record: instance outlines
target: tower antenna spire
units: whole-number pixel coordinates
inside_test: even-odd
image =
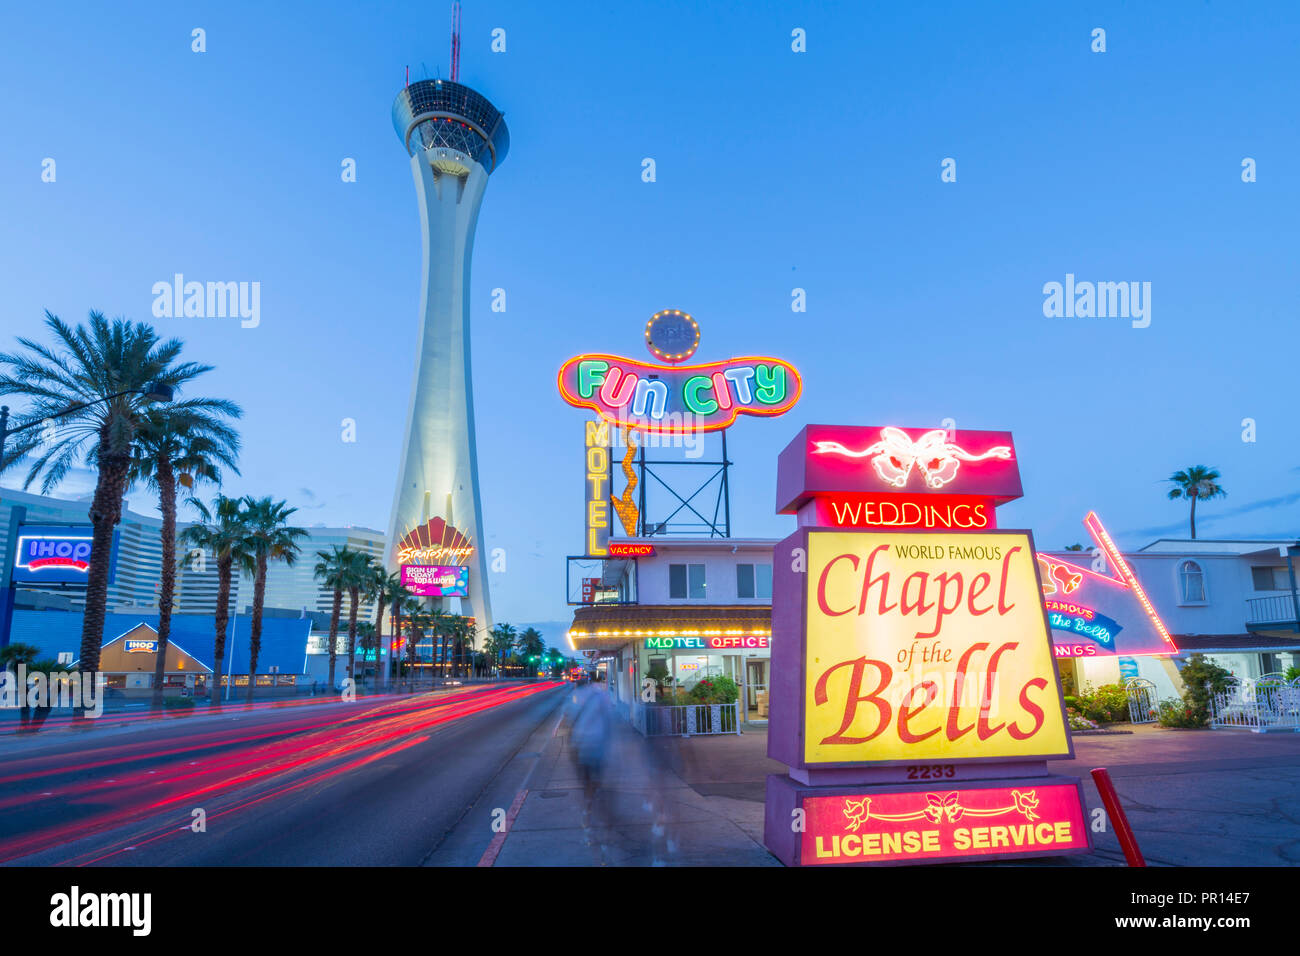
[[[454,0],[452,7],[451,20],[451,81],[459,82],[460,31],[461,21],[461,8],[459,0]]]

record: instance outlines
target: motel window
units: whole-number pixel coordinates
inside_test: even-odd
[[[1206,601],[1205,593],[1204,572],[1198,563],[1189,560],[1183,562],[1179,568],[1179,578],[1182,603],[1202,603]]]
[[[705,599],[705,566],[701,564],[669,564],[670,588],[670,598],[677,599]]]
[[[1253,587],[1254,591],[1290,590],[1290,586],[1288,569],[1284,566],[1258,566],[1251,568]]]
[[[737,564],[737,594],[740,599],[753,598],[770,600],[772,595],[772,566],[768,564]]]

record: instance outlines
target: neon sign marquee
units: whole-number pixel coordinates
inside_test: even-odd
[[[17,568],[33,571],[48,569],[73,570],[83,573],[88,571],[92,545],[91,537],[59,537],[43,536],[20,536],[16,564]]]
[[[992,527],[992,508],[1022,496],[1022,487],[1011,432],[981,430],[909,429],[893,426],[808,425],[778,457],[777,511],[798,514],[805,505],[834,495],[841,502],[860,495],[877,502],[891,498],[912,513],[909,518],[881,506],[863,510],[863,519],[835,517],[832,523],[839,526],[927,527],[980,530]],[[929,518],[917,506],[929,499],[939,508],[964,504],[979,508],[978,516],[964,509],[961,519]],[[830,517],[823,506],[818,508],[819,521]]]
[[[436,565],[459,564],[474,553],[474,546],[460,531],[449,525],[439,516],[407,532],[398,543],[396,551],[399,565]]]
[[[1093,511],[1083,521],[1097,546],[1099,558],[1104,558],[1107,573],[1074,564],[1058,555],[1038,555],[1043,603],[1053,635],[1054,651],[1057,657],[1165,655],[1177,653],[1176,645],[1142,587]],[[1135,601],[1152,627],[1131,626],[1138,609],[1133,607]]]
[[[659,365],[608,354],[591,354],[574,357],[563,365],[557,378],[561,395],[569,405],[593,410],[610,422],[652,432],[680,433],[715,430],[731,426],[741,414],[775,416],[788,412],[800,398],[801,380],[794,366],[777,358],[745,357],[698,365]]]
[[[12,581],[17,583],[86,585],[91,564],[99,558],[94,552],[93,533],[91,526],[49,525],[22,524],[18,527],[13,546]],[[109,568],[110,584],[114,576],[117,540],[116,534],[106,558]]]

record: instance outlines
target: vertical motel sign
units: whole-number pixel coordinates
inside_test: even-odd
[[[584,423],[584,453],[585,457],[584,508],[585,541],[586,555],[592,557],[608,557],[608,544],[610,533],[610,428],[608,422],[601,420],[589,420]]]
[[[788,773],[767,777],[764,838],[769,849],[787,865],[870,865],[1071,854],[1090,851],[1080,781],[1048,772],[1048,761],[1073,756],[1030,532],[996,528],[995,508],[1023,494],[1012,438],[1008,432],[811,425],[778,456],[777,511],[797,515],[798,530],[777,546],[774,562],[772,672],[768,755],[788,766]]]

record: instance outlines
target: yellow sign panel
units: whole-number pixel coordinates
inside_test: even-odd
[[[1070,753],[1030,538],[1022,532],[940,534],[810,532],[808,536],[806,683],[804,690],[804,750],[809,764],[1040,757]]]

